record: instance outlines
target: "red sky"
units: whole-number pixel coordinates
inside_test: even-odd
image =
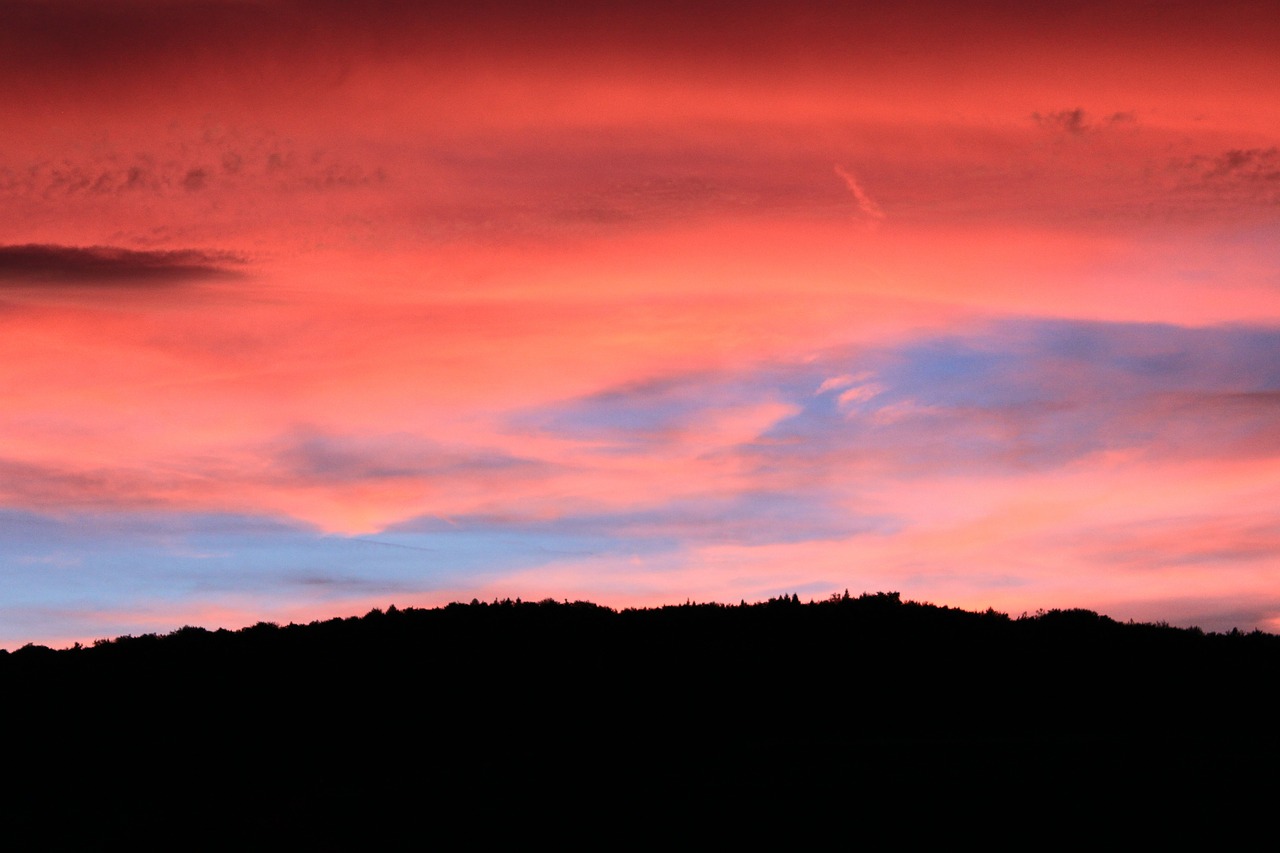
[[[1280,5],[1074,2],[1040,10],[1017,4],[556,4],[532,12],[507,4],[167,2],[6,2],[0,41],[0,506],[0,643],[65,642],[194,623],[230,625],[498,595],[581,597],[615,605],[890,589],[936,603],[1011,611],[1080,605],[1120,617],[1280,631],[1280,98]]]

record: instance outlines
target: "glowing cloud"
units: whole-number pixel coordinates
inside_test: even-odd
[[[887,589],[940,603],[1015,610],[1082,605],[1134,617],[1273,628],[1280,610],[1276,461],[1280,456],[1280,285],[1276,272],[1280,102],[1261,81],[1280,79],[1280,17],[1256,3],[1142,9],[1091,0],[1053,9],[995,2],[982,13],[943,1],[904,8],[737,2],[560,5],[536,10],[510,4],[128,2],[9,3],[0,32],[0,389],[0,643],[85,640],[206,620],[234,623],[498,594],[594,598],[608,605]]]

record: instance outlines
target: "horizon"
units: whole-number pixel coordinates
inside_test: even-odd
[[[1280,15],[1263,3],[1073,3],[1046,10],[998,0],[963,7],[937,0],[890,8],[828,3],[563,4],[534,12],[514,3],[375,2],[58,0],[6,3],[0,62],[0,388],[0,649],[269,622],[300,623],[396,601],[415,608],[496,597],[597,601],[615,609],[683,600],[821,599],[845,589],[897,589],[905,599],[1008,613],[1080,608],[1135,622],[1280,633],[1280,106]]]
[[[31,643],[11,649],[0,646],[0,653],[7,654],[29,648],[74,651],[130,640],[167,637],[193,631],[208,633],[239,633],[267,626],[273,629],[297,628],[336,622],[360,621],[374,616],[393,615],[402,612],[434,612],[456,607],[578,607],[583,605],[615,614],[652,612],[670,609],[701,608],[731,609],[769,607],[780,601],[794,607],[808,607],[887,598],[903,606],[964,613],[981,617],[996,616],[1010,622],[1039,619],[1060,614],[1090,614],[1101,622],[1119,626],[1165,629],[1180,632],[1191,632],[1201,636],[1280,636],[1257,629],[1247,633],[1235,628],[1225,631],[1205,631],[1197,626],[1176,626],[1162,620],[1149,621],[1117,620],[1106,614],[1082,608],[1055,608],[1012,614],[994,610],[974,611],[931,602],[902,599],[897,592],[865,592],[851,596],[846,589],[843,595],[836,593],[822,599],[798,600],[797,594],[784,594],[764,600],[732,602],[686,600],[685,602],[635,607],[614,607],[587,600],[552,599],[530,600],[496,597],[492,600],[451,601],[446,604],[423,607],[411,605],[400,607],[393,602],[384,607],[374,607],[363,613],[319,617],[306,622],[278,622],[263,620],[249,625],[208,627],[201,625],[184,625],[170,631],[97,638],[90,643],[76,642],[62,647]]]

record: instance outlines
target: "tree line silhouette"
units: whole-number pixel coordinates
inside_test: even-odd
[[[10,775],[23,783],[7,802],[12,822],[46,821],[69,804],[46,793],[80,783],[94,791],[62,827],[91,825],[120,833],[158,825],[235,827],[237,832],[311,832],[318,841],[343,828],[391,825],[407,816],[472,814],[483,805],[549,814],[565,809],[634,817],[635,811],[752,813],[756,808],[836,808],[871,813],[913,802],[977,805],[978,791],[1059,820],[1075,801],[1061,792],[1087,790],[1101,804],[1128,803],[1134,784],[1160,792],[1165,804],[1206,795],[1190,783],[1201,777],[1234,778],[1279,753],[1270,689],[1280,675],[1280,637],[1260,632],[1219,634],[1155,624],[1122,623],[1088,610],[1049,610],[1017,618],[902,600],[898,593],[845,594],[803,604],[795,594],[752,604],[699,603],[619,611],[582,601],[475,600],[433,609],[387,607],[354,617],[283,626],[264,622],[236,631],[185,627],[166,635],[127,636],[57,651],[31,644],[0,656]]]

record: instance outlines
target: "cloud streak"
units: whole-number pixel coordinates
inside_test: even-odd
[[[106,246],[85,247],[56,245],[25,244],[21,245],[0,245],[0,288],[25,287],[57,288],[62,287],[124,287],[176,285],[221,278],[239,277],[245,258],[229,253],[188,249],[155,251],[144,251]]]
[[[864,215],[875,221],[883,220],[886,216],[879,206],[865,191],[855,176],[847,170],[838,165],[834,167],[835,173],[839,176],[855,199],[859,209]]]

